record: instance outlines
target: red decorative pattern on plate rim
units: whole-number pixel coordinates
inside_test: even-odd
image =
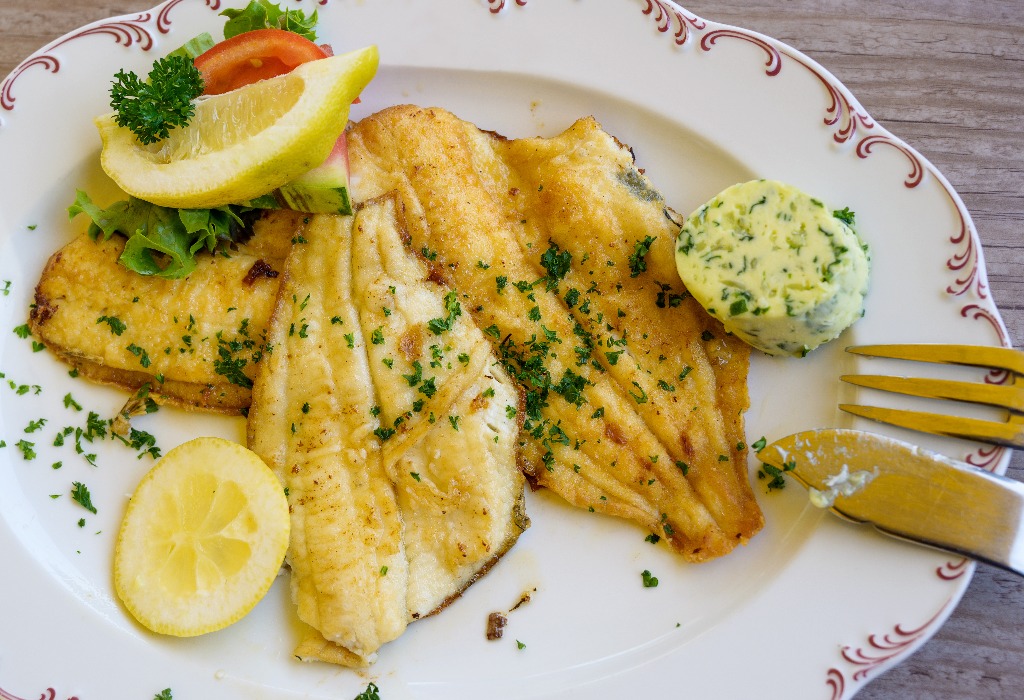
[[[506,5],[506,0],[487,0],[489,10],[492,14],[496,14],[502,11]],[[514,0],[514,4],[517,6],[522,7],[526,6],[528,0]],[[326,0],[321,0],[322,4],[326,4]]]
[[[885,134],[873,134],[865,137],[856,144],[856,154],[863,159],[868,157],[876,146],[880,144],[887,145],[899,151],[907,158],[911,165],[911,170],[904,182],[904,186],[910,189],[915,188],[921,184],[926,171],[916,154],[908,146]]]
[[[11,111],[15,108],[16,98],[13,91],[14,84],[25,71],[34,66],[41,65],[51,73],[59,72],[61,65],[59,59],[48,53],[60,46],[87,36],[102,35],[111,35],[116,43],[128,47],[136,44],[144,51],[149,51],[153,45],[153,37],[146,25],[153,19],[153,14],[148,12],[137,15],[134,19],[117,18],[91,25],[71,34],[64,36],[19,64],[4,81],[0,89],[0,110]],[[171,28],[170,11],[185,0],[168,0],[155,9],[155,27],[158,34],[168,34]],[[202,0],[210,10],[217,11],[221,6],[221,0]],[[323,6],[330,0],[316,0],[318,5]],[[517,4],[525,4],[525,0],[516,0]],[[1,127],[4,120],[0,120]]]
[[[713,30],[703,35],[700,42],[701,49],[707,52],[722,38],[734,38],[748,42],[764,50],[767,56],[765,64],[766,73],[770,78],[778,75],[782,67],[782,57],[780,51],[772,44],[757,35],[742,30],[730,28]]]
[[[842,658],[856,669],[849,678],[861,683],[877,670],[915,648],[918,643],[927,637],[931,628],[937,624],[951,602],[951,598],[929,619],[918,627],[908,629],[902,624],[895,625],[891,632],[883,634],[873,634],[869,636],[865,647],[843,646],[840,651]],[[836,700],[845,697],[846,685],[846,675],[842,669],[830,668],[826,675],[826,685],[831,691],[831,699]]]
[[[161,34],[165,34],[169,32],[171,23],[168,17],[170,10],[184,0],[169,0],[161,6],[157,15],[157,26],[158,30]],[[221,4],[220,0],[203,0],[210,9],[215,11],[220,9]]]
[[[830,700],[839,700],[843,697],[845,690],[845,679],[842,673],[834,668],[830,668],[826,676],[826,685],[831,691]]]
[[[938,577],[944,580],[951,581],[959,578],[969,571],[972,560],[965,558],[960,558],[959,560],[946,562],[935,570]]]
[[[646,5],[643,11],[644,15],[651,15],[657,8],[657,13],[654,17],[659,32],[666,33],[672,28],[674,18],[677,29],[673,34],[676,45],[681,46],[687,43],[689,39],[689,26],[699,30],[706,27],[704,20],[688,13],[674,4],[670,7],[659,0],[645,0]]]
[[[54,688],[48,688],[39,696],[38,700],[55,700],[56,696],[56,692]],[[27,700],[14,695],[6,691],[2,688],[0,688],[0,700]],[[78,698],[74,696],[67,698],[67,700],[78,700]]]
[[[128,47],[137,44],[144,51],[151,50],[153,43],[153,37],[144,25],[149,22],[152,17],[150,13],[143,13],[132,19],[119,19],[92,25],[57,40],[42,51],[25,60],[13,71],[0,88],[0,108],[8,112],[15,108],[16,99],[13,93],[13,86],[16,80],[28,69],[36,65],[41,65],[52,73],[57,73],[60,69],[60,60],[48,52],[70,42],[87,36],[108,35],[114,38],[115,43]]]

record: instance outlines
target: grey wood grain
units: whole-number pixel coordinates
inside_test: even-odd
[[[1016,347],[1024,342],[1024,33],[1024,0],[776,0],[772,2],[743,2],[739,0],[694,0],[683,5],[702,17],[755,30],[783,41],[818,61],[847,86],[876,120],[916,148],[942,171],[967,204],[983,242],[991,289]],[[980,567],[964,598],[942,629],[914,655],[876,679],[858,695],[859,700],[920,700],[1005,699],[1024,697],[1024,580],[990,567]],[[0,10],[0,76],[8,74],[26,55],[62,34],[97,19],[149,9],[157,0],[3,0]],[[1018,452],[1012,459],[1009,475],[1024,480],[1024,452]],[[781,672],[800,659],[787,659],[784,650],[778,650]]]

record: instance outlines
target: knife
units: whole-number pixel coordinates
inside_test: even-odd
[[[762,462],[790,475],[807,488],[813,503],[853,522],[870,524],[885,534],[962,555],[998,566],[1024,577],[1024,484],[960,463],[908,443],[872,433],[845,429],[822,429],[793,434],[764,447],[756,454]]]

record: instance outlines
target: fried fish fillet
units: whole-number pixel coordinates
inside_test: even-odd
[[[748,349],[699,308],[677,281],[671,247],[678,224],[658,193],[635,167],[630,151],[589,119],[580,120],[558,138],[505,140],[438,109],[390,108],[357,124],[349,134],[354,190],[362,201],[394,191],[399,229],[430,268],[431,279],[448,283],[481,328],[508,374],[527,391],[518,417],[526,419],[521,466],[535,484],[548,487],[577,506],[628,518],[664,538],[690,560],[706,560],[725,553],[760,530],[763,520],[748,483],[742,414],[748,404],[746,381]],[[195,408],[233,412],[247,406],[255,352],[260,351],[278,280],[260,279],[250,289],[238,283],[259,256],[278,269],[284,254],[248,253],[245,247],[231,260],[203,261],[196,275],[176,283],[139,277],[116,265],[117,242],[97,246],[82,239],[54,256],[39,285],[32,332],[87,376],[133,389],[161,374],[163,400]],[[277,234],[260,239],[287,249],[301,220],[279,226]],[[129,337],[113,337],[100,317],[126,319]],[[198,308],[196,330],[184,322]]]
[[[125,242],[119,235],[105,241],[94,241],[83,233],[50,257],[37,285],[29,322],[34,336],[86,378],[132,390],[150,383],[152,397],[165,404],[235,414],[249,405],[254,363],[262,353],[265,330],[278,288],[277,271],[281,270],[294,233],[302,224],[302,215],[277,211],[255,224],[253,237],[226,256],[199,255],[196,270],[186,279],[172,280],[140,275],[117,263]]]
[[[293,531],[288,555],[293,599],[310,632],[295,651],[300,658],[325,660],[352,666],[372,663],[380,646],[400,635],[408,623],[441,609],[494,563],[529,524],[523,510],[524,481],[516,462],[519,427],[514,408],[520,399],[516,386],[495,363],[488,344],[452,292],[429,279],[429,268],[404,246],[391,199],[365,204],[355,218],[315,217],[304,232],[305,242],[290,254],[267,335],[273,349],[259,365],[248,423],[248,444],[276,471],[288,489]]]
[[[432,276],[458,291],[504,367],[526,389],[522,464],[530,478],[577,506],[630,519],[662,538],[689,560],[701,561],[725,554],[760,530],[764,521],[749,484],[742,415],[748,405],[746,385],[749,351],[692,300],[677,280],[672,254],[678,224],[658,193],[634,165],[632,153],[590,119],[582,119],[556,138],[507,140],[439,110],[398,105],[363,120],[348,133],[354,189],[363,200],[394,192],[400,224],[414,250],[421,251],[432,261]]]

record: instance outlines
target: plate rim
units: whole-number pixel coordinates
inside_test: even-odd
[[[681,49],[710,52],[721,42],[733,40],[748,42],[764,52],[764,73],[771,78],[779,72],[785,60],[797,63],[819,80],[830,104],[825,107],[823,119],[838,146],[849,148],[859,159],[868,158],[878,148],[891,148],[903,155],[909,171],[903,185],[911,190],[932,176],[941,187],[957,212],[959,229],[950,240],[955,249],[946,263],[955,276],[947,291],[951,296],[966,300],[959,313],[991,327],[1002,346],[1011,346],[1008,332],[989,293],[983,249],[973,221],[960,196],[944,176],[926,157],[872,118],[848,88],[818,62],[785,43],[757,32],[701,18],[670,0],[620,0],[642,5],[642,11],[655,25],[658,32]],[[948,601],[921,627],[898,626],[867,635],[860,645],[845,648],[841,653],[843,668],[831,668],[825,682],[835,698],[849,697],[866,682],[906,658],[924,644],[952,612],[973,574],[974,564],[966,560],[949,561],[937,575],[957,583]],[[57,74],[62,65],[52,51],[84,36],[107,34],[116,44],[148,52],[154,44],[153,31],[164,35],[171,31],[171,10],[187,0],[166,0],[146,12],[128,14],[97,20],[71,31],[40,48],[17,65],[0,84],[0,140],[16,119],[18,78],[29,70],[42,70]],[[965,460],[970,464],[1002,474],[1010,460],[1010,451],[980,447]],[[496,15],[522,10],[541,0],[479,0],[483,10]],[[188,0],[216,11],[222,9],[222,0]],[[326,6],[331,0],[309,0],[309,5]],[[6,698],[9,694],[0,686],[0,698]]]

